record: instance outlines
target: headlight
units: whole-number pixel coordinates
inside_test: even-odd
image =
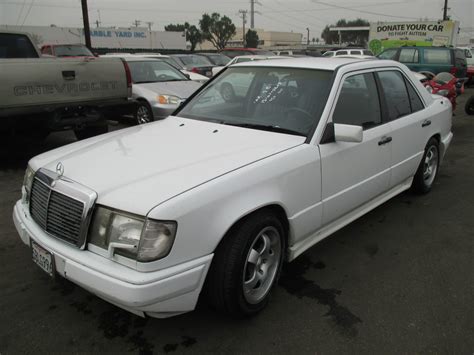
[[[32,190],[31,189],[35,172],[33,170],[30,166],[28,166],[25,173],[23,184],[28,193]]]
[[[445,97],[448,96],[449,92],[449,90],[441,90],[437,92],[438,95],[445,96]]]
[[[157,96],[157,100],[160,104],[177,105],[179,104],[181,100],[179,97],[170,95],[159,95]]]
[[[111,255],[115,253],[144,262],[156,260],[165,257],[170,251],[175,238],[177,226],[175,222],[164,222],[147,219],[143,217],[116,211],[103,207],[97,207],[92,221],[89,242],[95,245],[108,250]]]
[[[22,191],[22,201],[23,203],[27,203],[29,201],[29,197],[35,173],[32,168],[28,165],[28,166],[26,170],[23,182],[24,191]]]
[[[429,85],[428,85],[425,87],[427,91],[431,94],[433,92],[433,88]]]

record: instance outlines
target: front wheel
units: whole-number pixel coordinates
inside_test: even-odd
[[[425,148],[425,151],[422,160],[414,177],[412,188],[417,193],[423,194],[427,193],[431,190],[438,173],[440,156],[439,151],[439,144],[437,139],[431,138]]]
[[[154,121],[153,113],[151,108],[149,104],[145,102],[139,102],[137,105],[135,113],[135,123],[139,125],[148,123]]]
[[[268,302],[273,286],[277,283],[282,265],[285,247],[285,230],[277,217],[269,212],[259,212],[250,216],[240,224],[228,233],[217,249],[214,258],[207,280],[206,287],[209,300],[217,310],[238,318],[254,315],[263,309]]]
[[[470,115],[474,115],[474,96],[471,96],[467,101],[465,106],[465,110],[466,114]]]

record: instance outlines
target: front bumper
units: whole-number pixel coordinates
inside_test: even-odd
[[[153,112],[154,120],[164,119],[165,118],[172,114],[178,107],[177,105],[164,105],[156,103],[151,106]]]
[[[86,250],[77,249],[61,241],[51,237],[38,227],[21,201],[18,201],[14,207],[13,216],[15,226],[23,242],[29,246],[31,239],[53,254],[57,273],[109,302],[140,316],[148,315],[152,317],[163,318],[190,311],[194,309],[196,304],[212,259],[212,254],[161,270],[150,272],[140,272]]]

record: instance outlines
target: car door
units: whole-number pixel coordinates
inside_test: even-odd
[[[378,71],[377,75],[381,89],[382,97],[382,101],[386,106],[387,118],[390,122],[392,141],[391,173],[390,186],[394,187],[402,183],[414,175],[424,151],[424,147],[428,140],[430,120],[425,118],[424,105],[416,89],[408,78],[400,71],[395,69]]]
[[[382,120],[382,112],[375,77],[372,71],[368,71],[352,74],[348,74],[342,79],[337,100],[333,108],[330,120],[335,123],[363,126],[363,141],[359,143],[335,142],[320,144],[322,174],[323,224],[327,224],[348,213],[386,191],[389,187],[391,146],[390,141],[390,125]]]
[[[450,72],[453,66],[453,60],[451,50],[448,48],[443,48],[427,47],[423,49],[423,64],[419,66],[421,71],[428,71],[432,72],[436,74],[443,72]]]

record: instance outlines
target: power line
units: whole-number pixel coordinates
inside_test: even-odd
[[[22,28],[25,22],[28,17],[33,5],[35,0],[31,0],[31,2],[26,14],[21,25]]]
[[[242,18],[242,26],[243,32],[242,36],[243,46],[246,47],[245,34],[245,26],[247,22],[247,14],[248,12],[249,11],[240,9],[238,12],[240,17]]]
[[[23,12],[24,7],[26,2],[26,0],[23,0],[23,2],[21,8],[19,12],[18,17],[15,23],[16,24],[18,24],[21,17],[21,15]]]

